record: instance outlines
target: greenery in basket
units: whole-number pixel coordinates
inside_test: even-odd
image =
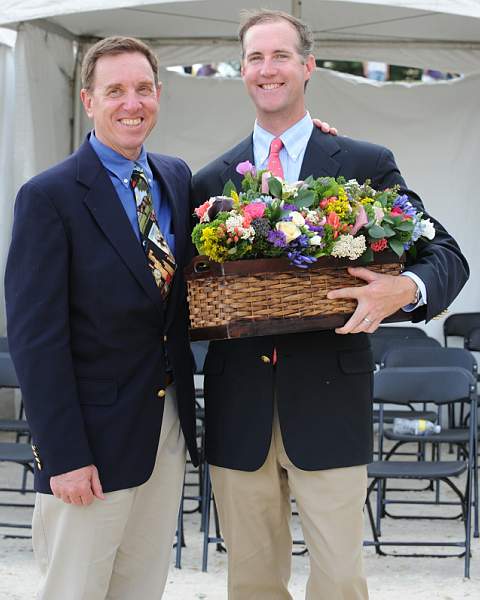
[[[411,203],[406,195],[399,195],[398,186],[378,192],[372,188],[368,180],[363,184],[342,178],[322,177],[315,179],[309,176],[306,180],[291,184],[271,175],[268,171],[256,169],[248,160],[237,166],[237,171],[243,176],[241,192],[237,191],[232,181],[226,183],[222,196],[213,197],[194,210],[199,220],[192,233],[192,239],[199,253],[217,262],[268,257],[288,257],[294,265],[305,268],[322,256],[331,256],[353,260],[361,258],[366,262],[372,261],[375,253],[390,249],[399,256],[412,247],[419,238],[433,239],[435,231],[430,219],[424,219]]]

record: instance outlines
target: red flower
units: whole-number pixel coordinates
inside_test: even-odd
[[[375,252],[380,252],[387,248],[388,243],[386,239],[384,238],[382,239],[377,241],[370,244],[371,249]]]
[[[331,225],[336,231],[340,226],[340,219],[338,215],[334,212],[333,211],[328,215],[327,220],[327,224]]]

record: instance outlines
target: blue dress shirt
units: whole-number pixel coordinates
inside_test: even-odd
[[[147,158],[147,154],[143,146],[140,155],[136,161],[129,160],[98,140],[92,130],[89,140],[92,147],[108,173],[137,238],[140,243],[140,237],[134,193],[130,185],[131,174],[135,166],[140,166],[144,172],[151,188],[153,205],[158,225],[168,244],[173,254],[175,253],[175,239],[172,230],[172,224],[171,209],[167,200],[162,194],[159,182],[154,179]]]
[[[278,137],[283,141],[283,147],[279,154],[284,174],[285,181],[292,183],[298,181],[306,148],[314,127],[310,114],[306,112],[305,116],[291,127],[285,131],[279,136],[276,136],[264,129],[256,121],[254,126],[253,137],[254,160],[257,169],[266,169],[272,140]],[[409,312],[420,306],[426,304],[427,298],[426,286],[422,280],[415,274],[406,270],[402,275],[409,277],[415,282],[419,289],[420,293],[420,298],[418,303],[405,306],[403,310]]]

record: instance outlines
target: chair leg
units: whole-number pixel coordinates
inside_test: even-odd
[[[177,530],[176,549],[175,566],[177,569],[181,569],[181,561],[182,549],[185,545],[184,534],[183,519],[184,501],[185,479],[185,475],[184,478],[183,489],[180,504],[177,520]]]
[[[204,505],[203,509],[204,525],[203,547],[202,566],[202,572],[207,572],[208,558],[209,533],[210,525],[211,494],[211,484],[208,464],[205,464],[204,471]]]

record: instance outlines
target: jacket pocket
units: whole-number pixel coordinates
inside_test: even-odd
[[[338,362],[343,373],[350,374],[373,372],[375,367],[372,352],[368,349],[363,350],[343,351],[338,353]]]
[[[79,379],[77,385],[80,404],[85,405],[99,405],[106,406],[114,404],[117,400],[118,393],[116,381],[111,380],[107,380]]]

